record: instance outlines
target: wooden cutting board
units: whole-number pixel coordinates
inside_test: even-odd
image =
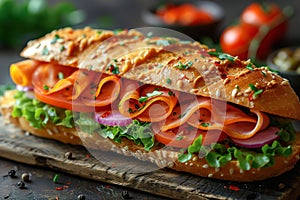
[[[21,131],[12,125],[5,125],[2,118],[0,116],[0,155],[1,157],[28,164],[52,168],[75,175],[112,184],[120,185],[163,196],[176,199],[274,199],[286,199],[290,200],[295,199],[300,196],[300,163],[291,171],[281,176],[262,181],[250,183],[243,183],[223,181],[206,178],[197,177],[186,173],[180,173],[165,169],[158,169],[154,165],[112,153],[105,163],[99,161],[92,155],[100,155],[104,152],[90,152],[80,146],[73,146],[50,140],[40,138],[30,135],[26,135]],[[65,156],[65,152],[72,152],[74,159],[68,159]],[[137,166],[143,166],[138,168]]]

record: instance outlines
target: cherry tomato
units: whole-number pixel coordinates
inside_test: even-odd
[[[179,24],[188,26],[191,25],[205,24],[213,21],[213,16],[209,13],[194,6],[194,5],[186,3],[187,4],[176,5],[172,5],[170,4],[163,7],[157,10],[157,14],[165,23],[170,24]]]
[[[259,31],[255,38],[260,44],[257,51],[257,57],[261,59],[265,59],[270,51],[272,45],[279,41],[283,39],[287,31],[287,19],[284,15],[280,7],[273,3],[269,3],[263,2],[265,3],[253,3],[248,6],[243,12],[241,16],[241,23],[245,26],[249,26],[256,27]],[[261,38],[259,37],[264,36]]]
[[[223,51],[234,56],[238,56],[241,59],[247,59],[248,55],[248,49],[250,45],[250,43],[257,31],[257,29],[253,29],[247,26],[239,25],[235,25],[229,27],[225,29],[221,35],[220,40],[220,45]]]
[[[221,35],[220,42],[221,47],[224,52],[235,56],[239,56],[240,59],[255,58],[255,57],[261,60],[265,59],[269,53],[271,48],[273,44],[283,39],[287,29],[287,20],[279,6],[273,3],[253,3],[246,7],[242,13],[239,24],[232,27],[228,27]]]

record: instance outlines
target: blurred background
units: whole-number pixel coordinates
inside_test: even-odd
[[[150,1],[132,0],[65,0],[0,0],[0,84],[10,83],[9,72],[9,65],[14,62],[20,60],[19,53],[28,40],[36,38],[54,29],[67,26],[78,28],[88,26],[101,29],[128,29],[152,26],[157,26],[171,28],[182,31],[186,31],[181,26],[193,27],[187,30],[193,32],[190,36],[212,47],[220,48],[220,40],[221,36],[228,27],[239,24],[242,14],[247,7],[255,1],[249,0],[245,1],[235,0],[211,0],[207,3],[216,3],[212,5],[204,5],[204,10],[213,10],[211,14],[215,23],[206,23],[200,25],[201,27],[197,29],[198,24],[190,24],[186,21],[182,24],[172,24],[172,22],[162,22],[159,15],[158,10],[168,3],[182,3],[182,1],[163,1],[154,0]],[[288,15],[288,26],[286,30],[286,34],[278,41],[274,42],[268,54],[281,47],[300,46],[300,0],[274,0],[269,2],[273,2]],[[188,1],[197,7],[204,1]],[[266,63],[268,58],[264,57],[261,61]],[[179,11],[179,15],[183,15],[183,11]],[[191,19],[191,15],[185,18]]]

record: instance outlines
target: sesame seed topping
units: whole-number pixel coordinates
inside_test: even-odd
[[[205,164],[201,167],[207,169],[209,167],[208,164]]]

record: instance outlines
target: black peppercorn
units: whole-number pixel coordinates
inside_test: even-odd
[[[28,182],[30,177],[28,173],[23,173],[21,177],[21,178],[24,182]]]
[[[80,200],[85,200],[86,199],[84,195],[83,194],[79,194],[81,195],[78,195],[77,199]]]
[[[19,181],[17,184],[17,185],[20,189],[24,189],[25,187],[25,183],[23,181]]]
[[[122,193],[123,200],[124,199],[130,199],[131,198],[128,191],[127,190],[123,190]]]
[[[13,177],[16,175],[16,171],[12,169],[13,170],[8,171],[8,176]]]

